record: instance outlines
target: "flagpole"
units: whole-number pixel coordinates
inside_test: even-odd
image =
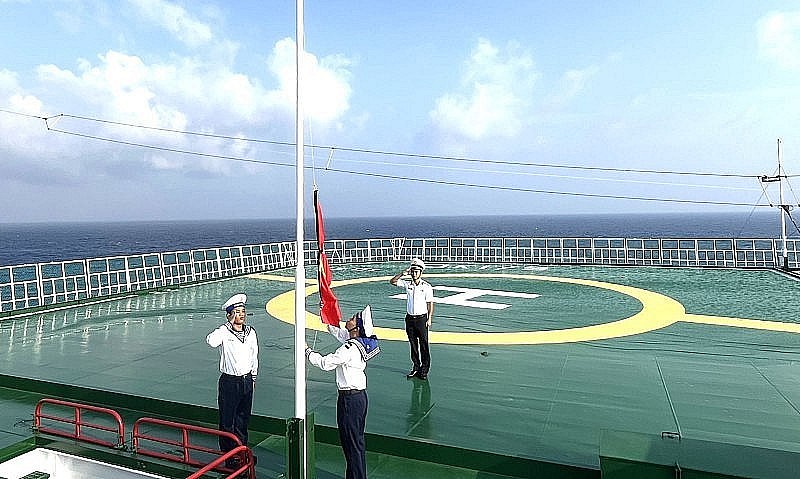
[[[319,222],[320,216],[318,202],[318,190],[315,183],[313,190],[313,205],[315,217],[315,230],[317,245],[317,277],[318,291],[320,298],[320,318],[323,318],[321,309],[323,296],[322,295],[322,283],[323,285],[321,257],[323,252],[322,242],[320,240],[320,226]]]
[[[305,309],[305,275],[303,238],[304,218],[304,144],[303,111],[301,88],[302,57],[304,52],[304,23],[303,0],[296,0],[296,7],[296,239],[295,304],[295,417],[305,422],[306,416],[306,403],[305,332],[306,326]],[[305,434],[302,434],[303,440],[303,458],[304,464],[301,468],[304,478],[307,470],[306,453]]]

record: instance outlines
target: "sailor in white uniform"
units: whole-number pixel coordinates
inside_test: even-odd
[[[246,316],[245,306],[247,298],[245,294],[236,294],[223,304],[223,308],[226,312],[227,321],[207,335],[206,340],[208,345],[219,350],[220,356],[219,368],[221,373],[218,384],[219,430],[234,433],[243,446],[248,444],[248,426],[251,413],[254,387],[258,371],[258,343],[255,329],[249,325],[245,324]],[[226,452],[238,446],[229,437],[219,437],[220,450]]]
[[[431,359],[429,343],[429,332],[432,323],[434,308],[434,300],[433,287],[421,277],[426,265],[420,258],[413,258],[409,267],[400,272],[390,279],[390,284],[406,290],[407,306],[407,313],[405,317],[405,324],[410,350],[410,355],[412,362],[412,370],[406,375],[409,379],[415,377],[426,381],[431,365]],[[400,279],[405,275],[409,275],[410,279]]]
[[[337,410],[337,422],[341,444],[346,462],[346,479],[366,479],[366,467],[364,431],[368,406],[368,400],[366,391],[367,383],[365,372],[367,361],[379,354],[380,350],[374,330],[370,305],[352,317],[340,328],[328,325],[328,330],[342,345],[334,352],[324,356],[306,346],[306,356],[311,364],[325,371],[335,370],[338,391]]]

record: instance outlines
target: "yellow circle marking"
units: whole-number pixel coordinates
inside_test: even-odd
[[[682,304],[668,296],[634,287],[583,279],[517,274],[466,274],[428,274],[429,277],[451,278],[455,277],[470,278],[475,277],[517,279],[575,284],[611,290],[630,296],[641,302],[643,309],[630,317],[602,324],[557,330],[509,332],[494,332],[470,333],[430,331],[429,341],[433,343],[466,344],[546,344],[579,342],[613,338],[638,334],[665,327],[683,319],[685,315],[685,310]],[[269,314],[286,323],[294,324],[294,290],[278,295],[266,304],[266,309]],[[390,328],[375,327],[375,333],[380,339],[407,341],[405,330]],[[371,282],[388,281],[390,276],[333,281],[331,286],[336,287]],[[319,316],[306,311],[307,328],[320,331],[326,331],[326,327],[321,322]],[[253,275],[260,278],[285,281],[294,279],[272,275]],[[318,291],[318,285],[314,284],[305,288],[306,297]]]
[[[636,315],[613,322],[585,327],[533,332],[483,333],[431,332],[430,342],[461,344],[535,344],[577,342],[626,336],[643,333],[664,327],[679,321],[691,323],[764,330],[800,334],[800,324],[775,321],[706,315],[688,314],[680,303],[667,296],[637,288],[589,280],[531,275],[507,274],[428,274],[427,277],[477,277],[526,279],[577,284],[613,290],[633,297],[642,303],[643,309]],[[294,291],[290,291],[273,298],[266,306],[267,312],[282,321],[294,324]],[[375,328],[382,339],[403,341],[407,339],[404,330],[388,328]],[[388,277],[365,278],[332,282],[333,287],[369,282],[387,281]],[[307,312],[306,317],[308,329],[326,331],[318,316]],[[286,276],[263,274],[253,274],[254,278],[291,282],[294,278]],[[306,297],[318,291],[316,286],[306,287]]]

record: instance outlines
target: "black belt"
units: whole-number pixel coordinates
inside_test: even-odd
[[[225,373],[221,373],[222,376],[226,378],[236,379],[251,378],[252,378],[252,373],[248,373],[244,375],[240,376],[232,375]]]
[[[342,389],[338,390],[339,395],[352,395],[360,393],[365,392],[365,390],[355,389],[351,389],[341,390]]]
[[[420,319],[425,318],[427,317],[427,313],[423,313],[425,314],[415,315],[407,314],[407,317],[414,319]]]

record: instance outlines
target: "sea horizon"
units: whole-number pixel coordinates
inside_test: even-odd
[[[419,237],[596,237],[619,238],[753,238],[764,239],[780,237],[780,222],[777,211],[747,213],[725,212],[677,213],[592,213],[501,215],[345,217],[325,217],[326,239],[353,239]],[[296,234],[295,218],[256,219],[77,221],[13,223],[0,223],[0,266],[216,247],[294,241]],[[313,218],[304,218],[304,239],[315,239]],[[797,229],[787,220],[788,237],[798,237]]]
[[[734,211],[719,211],[685,212],[672,211],[651,213],[643,212],[625,212],[529,213],[477,214],[429,215],[381,215],[373,216],[357,215],[353,216],[324,214],[325,221],[349,220],[364,219],[389,220],[396,219],[400,220],[438,218],[510,218],[533,217],[585,217],[608,216],[647,217],[691,216],[736,216],[740,217],[753,216],[766,216],[773,215],[778,219],[778,211],[768,211],[761,210],[753,213],[746,213]],[[223,218],[139,219],[90,219],[15,221],[0,221],[0,226],[56,224],[91,224],[146,223],[176,223],[211,222],[266,221],[295,221],[295,217],[288,216],[284,217],[257,217]],[[307,221],[313,221],[313,215],[308,215],[303,219]]]

